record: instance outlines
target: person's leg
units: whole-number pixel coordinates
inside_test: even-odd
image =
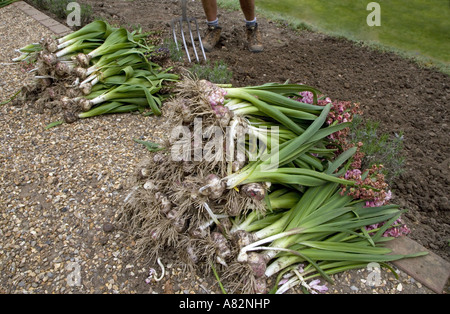
[[[240,5],[245,18],[246,24],[246,31],[248,43],[248,47],[250,51],[255,52],[259,52],[263,51],[262,38],[256,22],[255,4],[255,0],[240,0]]]
[[[218,23],[217,4],[217,0],[202,0],[202,3],[206,18],[207,22],[208,28],[204,37],[202,40],[204,50],[208,52],[212,50],[220,40],[221,28]]]
[[[255,13],[255,1],[253,0],[240,0],[240,5],[246,21],[252,21],[254,20],[256,16]]]
[[[205,14],[208,22],[212,22],[216,20],[217,18],[217,11],[218,13],[217,6],[217,1],[215,0],[202,0],[202,3]]]

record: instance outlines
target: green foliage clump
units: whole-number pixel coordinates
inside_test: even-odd
[[[67,18],[67,17],[70,12],[67,8],[67,5],[73,0],[29,0],[29,2],[36,7],[50,12],[57,16],[58,18],[63,19]],[[89,23],[93,20],[92,15],[92,9],[90,5],[84,4],[80,4],[81,11],[80,16],[81,27]]]
[[[233,73],[228,67],[225,62],[221,61],[215,61],[214,63],[207,61],[206,64],[194,64],[191,68],[191,72],[195,75],[200,79],[204,79],[217,84],[229,84],[231,81]]]
[[[350,134],[351,141],[354,143],[362,142],[364,144],[361,148],[361,152],[363,152],[364,156],[362,168],[368,169],[375,164],[382,164],[384,167],[384,174],[386,178],[386,181],[391,182],[403,172],[405,158],[402,156],[402,152],[404,145],[404,137],[402,132],[396,133],[393,136],[387,133],[380,133],[379,128],[379,122],[373,121],[365,121],[359,116],[354,116]]]

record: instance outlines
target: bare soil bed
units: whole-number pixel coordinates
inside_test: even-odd
[[[392,184],[393,202],[408,210],[403,219],[411,230],[410,237],[448,261],[450,260],[449,198],[450,192],[450,165],[448,101],[450,97],[450,77],[433,69],[425,69],[392,53],[384,53],[345,40],[307,31],[295,31],[283,25],[257,17],[263,34],[265,49],[262,53],[254,54],[247,51],[242,12],[222,12],[219,17],[223,29],[221,41],[214,51],[206,55],[211,62],[223,60],[233,73],[232,84],[236,86],[255,85],[270,82],[290,82],[307,84],[317,88],[334,100],[348,100],[360,103],[366,118],[380,122],[380,131],[392,134],[404,132],[405,172]],[[148,266],[137,263],[131,255],[123,259],[123,269],[118,256],[114,255],[121,245],[118,233],[103,230],[103,221],[112,221],[117,204],[115,200],[125,197],[127,191],[121,188],[112,198],[105,194],[102,199],[102,206],[97,208],[93,221],[87,220],[85,225],[72,227],[92,230],[93,235],[81,233],[67,240],[68,244],[64,248],[73,246],[84,252],[86,246],[89,250],[87,258],[96,260],[100,264],[81,264],[83,268],[93,272],[92,276],[83,271],[83,283],[87,288],[81,292],[107,292],[112,291],[146,293],[220,293],[213,277],[199,278],[200,274],[178,275],[178,270],[168,264],[167,269],[177,280],[170,278],[150,287],[144,282]],[[140,25],[144,30],[160,30],[166,38],[170,36],[170,21],[180,15],[179,1],[165,0],[120,1],[78,0],[92,6],[93,16],[103,18],[114,24],[126,26]],[[121,147],[120,140],[126,134],[127,139],[150,133],[154,128],[165,131],[144,123],[158,121],[149,118],[136,124],[133,116],[128,115],[119,117],[104,117],[105,125],[95,120],[79,122],[79,127],[100,140],[110,127],[118,131],[113,144]],[[334,277],[342,284],[329,293],[372,293],[371,288],[360,282],[359,277],[365,278],[366,274],[353,271]],[[188,14],[202,22],[205,18],[199,1],[189,3]],[[19,282],[19,287],[10,288],[10,283],[1,285],[0,291],[14,291],[27,288],[27,280],[13,277],[11,283]],[[386,278],[387,284],[377,293],[401,293],[392,278]],[[122,149],[131,153],[130,160],[140,160],[146,151],[131,151],[135,146],[127,142]],[[99,175],[91,170],[93,188],[108,176],[106,172]],[[425,293],[414,284],[402,288],[404,293]],[[87,243],[81,242],[80,247],[70,244],[85,237],[91,240]],[[131,161],[125,165],[118,165],[113,176],[120,172],[119,166],[132,167]],[[36,138],[37,144],[48,143],[48,138]],[[120,277],[109,284],[112,272]],[[47,292],[55,291],[49,281]],[[124,251],[128,252],[134,242],[130,242]],[[120,287],[112,289],[108,285],[114,286],[114,281]],[[61,136],[55,131],[56,142]],[[34,188],[30,188],[26,193],[31,195]],[[189,67],[189,64],[177,64],[181,67]],[[74,289],[56,292],[79,291]],[[53,152],[42,151],[50,156]],[[105,212],[109,213],[107,217],[101,216]],[[101,125],[101,130],[96,127],[97,123]],[[67,215],[66,210],[60,215]],[[167,258],[170,262],[170,251]]]
[[[223,30],[221,40],[215,50],[207,55],[210,61],[224,61],[233,73],[232,84],[236,86],[256,85],[271,82],[286,82],[303,83],[317,88],[332,99],[359,102],[365,114],[365,118],[380,122],[380,131],[391,134],[404,132],[405,172],[393,183],[394,202],[409,210],[404,219],[412,231],[410,237],[444,258],[450,261],[450,230],[449,226],[450,210],[450,155],[448,103],[450,96],[450,77],[431,69],[423,68],[412,61],[404,59],[392,53],[385,53],[341,39],[307,31],[294,31],[282,25],[261,18],[257,19],[263,34],[265,51],[256,55],[247,50],[242,13],[221,10],[219,18]],[[122,25],[139,25],[145,29],[162,31],[169,36],[170,27],[169,22],[182,14],[177,1],[102,1],[82,0],[92,6],[94,15]],[[196,17],[203,28],[204,15],[200,2],[188,4],[188,16]]]

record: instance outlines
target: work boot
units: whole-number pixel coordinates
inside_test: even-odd
[[[250,27],[248,25],[246,28],[247,39],[248,43],[248,47],[251,52],[261,52],[264,50],[262,42],[262,38],[261,33],[258,28],[258,24],[256,22],[255,25]]]
[[[217,44],[219,42],[222,28],[219,26],[208,26],[208,28],[204,37],[202,40],[203,47],[206,52],[209,52],[213,50],[213,49]]]

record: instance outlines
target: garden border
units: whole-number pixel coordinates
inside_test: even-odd
[[[23,1],[19,1],[11,4],[11,6],[14,6],[37,21],[44,26],[51,30],[56,36],[61,37],[73,31],[70,28],[64,25],[45,14],[35,8],[27,3]]]
[[[397,267],[433,291],[438,294],[444,293],[444,290],[450,277],[450,263],[445,260],[436,254],[428,250],[415,241],[405,236],[388,242],[388,247],[393,250],[392,254],[408,254],[421,251],[427,251],[429,255],[402,260],[391,262]],[[70,28],[62,24],[23,1],[18,1],[10,4],[20,10],[53,32],[56,36],[61,37],[73,31]]]

